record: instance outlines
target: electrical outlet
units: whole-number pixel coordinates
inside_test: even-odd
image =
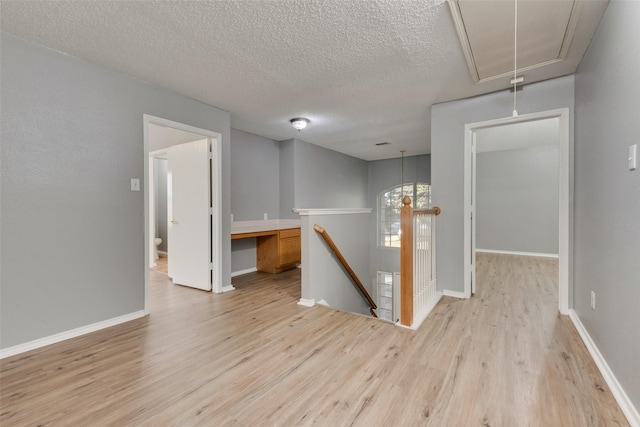
[[[596,300],[596,296],[594,291],[591,291],[591,307],[594,311],[595,310]]]

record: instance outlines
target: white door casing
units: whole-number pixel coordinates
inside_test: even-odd
[[[465,176],[464,185],[464,296],[468,298],[475,290],[475,177],[476,169],[474,148],[476,137],[476,131],[483,129],[511,124],[548,119],[557,118],[559,122],[559,155],[558,159],[559,169],[559,294],[558,306],[560,314],[568,314],[570,309],[569,290],[571,280],[570,267],[572,263],[572,255],[570,246],[573,224],[571,220],[572,180],[570,173],[574,169],[570,154],[572,150],[569,132],[569,108],[560,109],[523,115],[519,116],[467,124],[465,128],[464,169]]]
[[[222,183],[221,157],[222,147],[222,134],[214,131],[200,128],[147,114],[143,114],[143,136],[145,160],[144,165],[144,174],[147,178],[144,182],[144,220],[145,224],[144,233],[144,293],[145,297],[144,311],[147,315],[150,311],[150,278],[149,271],[150,259],[153,253],[154,230],[150,215],[152,208],[150,204],[150,194],[152,174],[152,163],[149,158],[149,152],[157,150],[166,150],[167,146],[157,147],[150,140],[149,124],[155,124],[201,135],[205,138],[209,138],[211,146],[210,173],[212,210],[210,218],[211,252],[211,261],[206,265],[212,265],[211,277],[213,293],[223,293],[222,278],[222,221],[221,217],[222,201],[221,187]]]

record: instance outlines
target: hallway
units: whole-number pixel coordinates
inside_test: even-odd
[[[297,305],[300,294],[300,269],[276,275],[253,273],[234,278],[235,292],[212,294],[170,284],[166,276],[152,271],[151,316],[0,361],[2,386],[0,423],[4,426],[32,425],[205,426],[309,426],[417,426],[624,426],[628,424],[569,319],[557,314],[557,259],[481,254],[478,259],[478,293],[470,301],[444,297],[418,331],[404,329],[375,319],[318,306],[308,308]]]

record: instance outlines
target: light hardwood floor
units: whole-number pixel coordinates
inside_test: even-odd
[[[234,278],[235,292],[217,295],[172,285],[164,275],[152,271],[152,312],[151,316],[0,361],[1,426],[349,426],[626,426],[627,422],[569,319],[557,314],[557,262],[550,259],[481,254],[478,259],[478,294],[469,300],[444,298],[417,332],[411,331],[374,319],[321,307],[304,308],[296,304],[300,296],[300,269],[276,275],[254,273]]]
[[[168,272],[168,259],[167,255],[163,254],[159,254],[159,258],[156,260],[156,264],[154,268],[151,269],[153,270],[162,273],[167,274]]]

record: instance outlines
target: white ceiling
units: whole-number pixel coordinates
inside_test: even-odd
[[[430,152],[430,106],[435,103],[506,89],[509,79],[496,79],[476,84],[469,71],[449,7],[443,0],[352,0],[265,1],[259,0],[141,1],[13,1],[1,0],[1,30],[165,88],[231,112],[231,127],[278,140],[295,138],[367,160],[399,157],[402,149],[408,156]],[[576,27],[574,42],[565,60],[524,73],[527,83],[573,73],[608,2],[591,0],[584,2]],[[289,118],[305,116],[312,121],[307,129],[297,133],[289,124]],[[481,24],[490,29],[497,25],[496,17],[503,16],[484,10]],[[461,0],[502,8],[506,0]],[[542,20],[527,33],[547,32],[547,20]],[[374,145],[382,142],[391,142],[383,146]],[[512,49],[501,56],[514,54]]]
[[[163,150],[171,146],[199,140],[207,138],[205,136],[186,131],[165,126],[152,123],[148,123],[148,131],[149,151]]]

